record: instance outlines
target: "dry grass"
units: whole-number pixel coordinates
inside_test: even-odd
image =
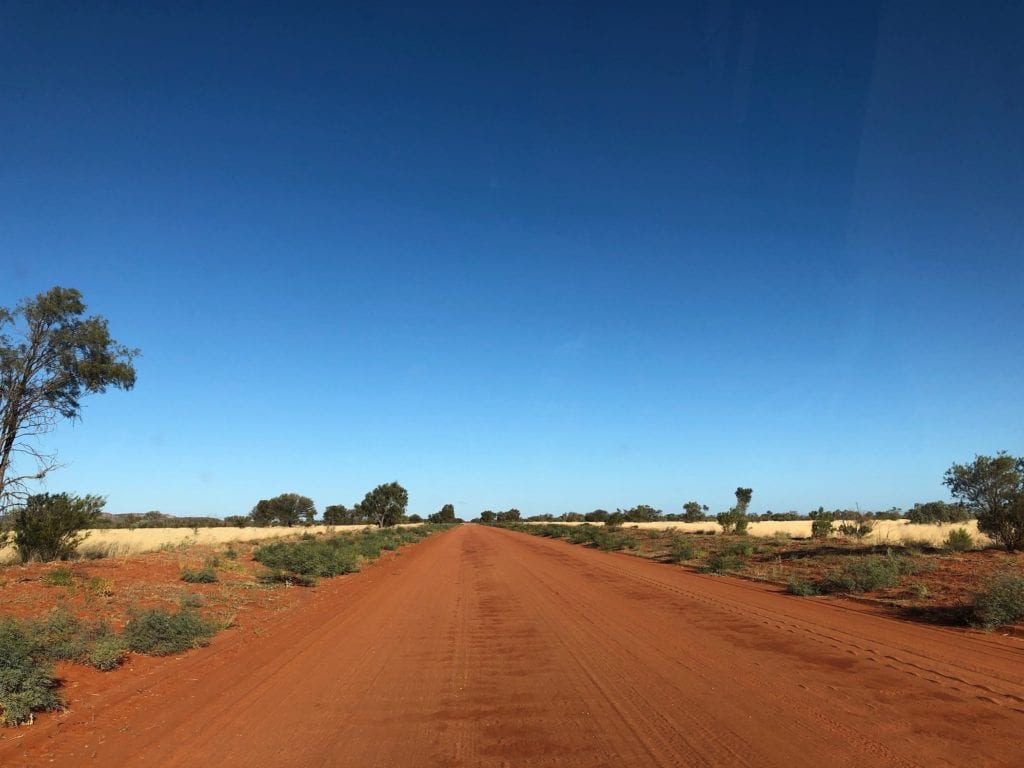
[[[864,539],[865,543],[882,544],[925,543],[939,547],[952,529],[965,528],[981,546],[991,543],[989,539],[978,532],[976,520],[959,523],[929,524],[913,524],[906,520],[875,520],[874,531]],[[748,529],[748,535],[760,537],[788,536],[794,538],[809,538],[811,534],[811,520],[795,521],[774,521],[750,522]],[[712,521],[695,523],[662,521],[664,522],[624,523],[623,528],[638,528],[642,530],[678,530],[682,532],[696,534],[702,533],[715,534],[722,532],[720,526]],[[581,525],[581,523],[558,523],[564,525]]]
[[[361,531],[365,526],[318,526],[307,527],[259,527],[241,528],[233,527],[211,528],[199,528],[195,531],[191,528],[93,529],[78,550],[83,553],[101,552],[106,556],[127,556],[179,546],[202,545],[217,545],[230,542],[268,539],[310,533],[321,534],[333,532]],[[12,546],[0,550],[0,563],[12,562],[17,558]]]

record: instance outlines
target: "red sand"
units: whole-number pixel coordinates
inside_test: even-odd
[[[110,683],[69,690],[70,711],[42,718],[34,726],[0,731],[0,766],[138,766],[587,766],[1020,766],[1024,711],[1024,646],[1019,639],[896,621],[855,602],[790,597],[775,587],[694,573],[644,560],[481,526],[463,526],[401,551],[358,574],[324,582],[294,610],[274,615],[257,631],[245,626],[222,633],[209,648],[173,658],[136,660],[125,670],[97,678]]]

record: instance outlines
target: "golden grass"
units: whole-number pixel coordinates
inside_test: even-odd
[[[990,544],[990,540],[978,531],[976,520],[960,523],[926,524],[913,524],[906,520],[875,520],[874,531],[864,539],[867,543],[898,544],[919,542],[937,546],[942,544],[950,531],[957,528],[966,528],[980,546]],[[810,538],[812,524],[810,520],[793,521],[770,521],[750,522],[748,529],[749,536],[772,537],[778,535],[786,535],[796,538]],[[676,530],[694,534],[701,533],[716,534],[721,532],[720,526],[713,521],[695,523],[668,521],[638,523],[625,523],[622,527],[652,530]],[[583,523],[557,523],[571,526]]]
[[[79,548],[79,552],[102,551],[107,556],[120,556],[133,555],[179,545],[203,544],[215,545],[238,541],[249,541],[299,535],[303,533],[324,533],[362,530],[365,526],[358,525],[346,526],[329,526],[317,525],[309,527],[252,527],[246,528],[228,527],[206,528],[159,528],[117,529],[93,529]],[[12,562],[17,558],[12,546],[0,550],[0,563]]]
[[[923,524],[913,524],[906,520],[880,520],[874,522],[874,531],[864,539],[868,542],[898,544],[920,542],[938,546],[942,544],[950,531],[957,528],[965,528],[981,544],[989,543],[988,538],[978,532],[976,520],[972,520],[961,523]],[[770,521],[750,522],[748,529],[749,536],[772,537],[778,535],[788,535],[794,538],[808,538],[811,534],[811,520],[794,521]],[[674,529],[692,533],[718,533],[722,530],[716,523],[653,522],[649,523],[626,523],[624,527],[636,526],[642,529]]]

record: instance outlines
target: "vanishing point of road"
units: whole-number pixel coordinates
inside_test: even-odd
[[[90,701],[73,701],[69,713],[44,719],[0,744],[0,765],[292,767],[414,768],[421,766],[653,767],[660,766],[928,766],[1024,766],[1024,644],[1017,639],[899,621],[850,601],[788,597],[776,587],[692,573],[686,569],[493,528],[465,525],[415,544],[357,574],[321,583],[314,597],[257,633],[243,627],[226,631],[207,649],[164,660],[142,677],[129,674]]]

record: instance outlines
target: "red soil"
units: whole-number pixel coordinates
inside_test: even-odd
[[[0,765],[303,766],[928,766],[1019,766],[1024,704],[1024,645],[1018,639],[897,621],[853,602],[787,597],[777,587],[697,574],[647,561],[497,529],[463,526],[401,551],[358,574],[320,584],[298,609],[221,633],[210,648],[167,659],[147,659],[107,676],[87,697],[71,689],[69,712],[0,733]]]

